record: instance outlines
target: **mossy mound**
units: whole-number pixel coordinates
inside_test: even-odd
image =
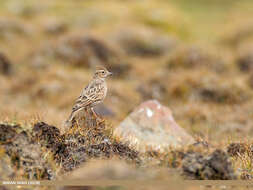
[[[39,123],[35,124],[33,130],[37,140],[43,146],[50,149],[53,153],[55,161],[59,163],[64,171],[74,170],[78,165],[92,158],[111,158],[115,156],[131,161],[138,163],[140,162],[138,152],[132,150],[129,146],[118,141],[112,136],[112,128],[107,126],[104,121],[99,120],[96,116],[94,116],[90,110],[86,110],[83,112],[85,117],[80,117],[73,122],[71,126],[67,129],[65,133],[61,135],[59,129],[53,126],[50,126],[45,123]]]

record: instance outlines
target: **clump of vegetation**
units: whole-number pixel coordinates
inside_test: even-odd
[[[195,179],[202,180],[206,179],[213,180],[233,180],[237,178],[237,177],[232,166],[232,161],[231,163],[229,156],[223,151],[218,149],[209,155],[203,155],[199,153],[194,152],[190,152],[186,154],[183,160],[182,167],[182,171],[184,176],[188,179]]]
[[[84,117],[80,117],[67,129],[65,133],[61,135],[59,129],[53,126],[50,126],[45,123],[38,123],[34,125],[33,131],[36,138],[41,145],[51,150],[56,161],[61,166],[64,171],[72,170],[82,163],[92,158],[102,158],[106,159],[111,158],[116,156],[120,158],[138,163],[140,162],[138,153],[127,146],[127,145],[120,142],[113,138],[111,130],[113,130],[105,124],[105,121],[101,121],[93,114],[91,110],[86,110],[81,113],[84,113]]]
[[[50,160],[50,158],[42,159],[46,157],[47,151],[41,149],[39,145],[33,139],[30,133],[20,126],[18,125],[9,125],[1,124],[0,129],[4,138],[1,138],[1,143],[3,150],[4,148],[5,153],[9,158],[11,160],[11,164],[10,164],[13,169],[13,173],[9,177],[16,179],[22,177],[28,179],[53,179],[55,176],[55,171],[53,171],[54,165]]]
[[[191,47],[180,47],[178,48],[169,55],[167,63],[167,67],[170,69],[182,68],[187,69],[197,69],[195,68],[201,69],[205,68],[210,69],[216,72],[224,72],[227,68],[228,70],[225,60],[221,57],[214,54],[212,54],[198,47],[193,46]]]
[[[129,30],[123,30],[116,34],[116,39],[119,45],[126,53],[127,54],[131,56],[150,57],[158,57],[166,54],[174,48],[175,48],[177,43],[175,39],[171,38],[169,38],[166,36],[155,35],[145,30],[131,30],[127,29]]]
[[[243,142],[245,143],[232,143],[228,145],[227,149],[228,155],[229,153],[232,158],[234,167],[239,174],[240,174],[240,178],[245,180],[252,179],[253,179],[252,162],[253,154],[252,143],[248,142]]]

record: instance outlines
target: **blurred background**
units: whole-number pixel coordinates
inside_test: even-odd
[[[98,114],[106,116],[114,127],[127,116],[134,108],[145,100],[156,99],[171,109],[176,121],[192,135],[202,137],[219,144],[226,140],[242,139],[253,134],[252,122],[253,110],[253,19],[253,2],[249,0],[148,0],[109,0],[105,1],[93,0],[45,0],[41,1],[25,0],[1,0],[0,5],[0,120],[22,123],[30,123],[35,120],[42,120],[50,124],[60,127],[69,115],[75,100],[91,78],[95,67],[100,64],[115,74],[108,80],[109,90],[104,104],[96,108]]]

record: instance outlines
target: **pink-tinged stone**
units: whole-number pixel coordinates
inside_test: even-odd
[[[183,147],[194,143],[195,142],[192,136],[191,136],[182,128],[176,123],[169,108],[162,105],[156,100],[150,100],[143,103],[139,106],[123,121],[120,124],[114,131],[114,135],[120,137],[124,141],[129,143],[134,146],[138,150],[144,152],[150,148],[162,151],[166,149]]]

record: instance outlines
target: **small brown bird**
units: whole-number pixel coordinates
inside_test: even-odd
[[[110,72],[105,68],[97,68],[94,74],[93,78],[90,82],[83,90],[81,94],[76,101],[72,109],[72,112],[68,120],[67,121],[68,123],[73,121],[74,117],[75,117],[76,113],[83,109],[87,108],[91,108],[94,114],[93,107],[102,102],[106,96],[107,92],[107,85],[105,79],[109,76],[113,74]]]

